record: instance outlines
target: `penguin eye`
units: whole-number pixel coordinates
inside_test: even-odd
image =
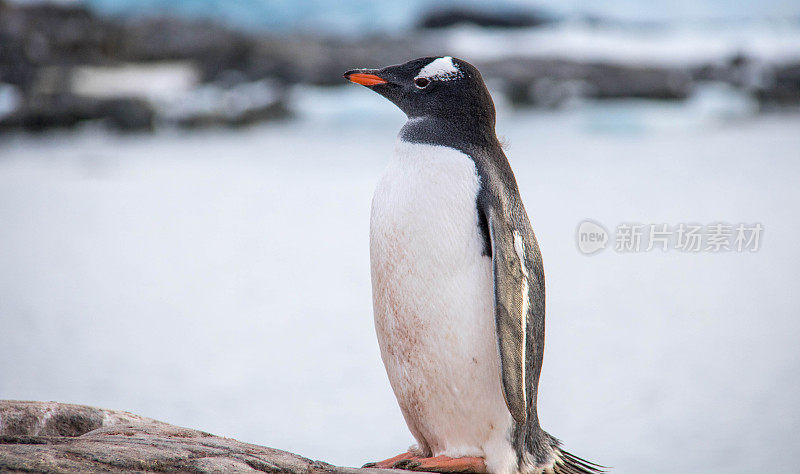
[[[422,77],[414,79],[415,86],[421,89],[425,88],[426,87],[430,84],[430,80],[426,78]]]

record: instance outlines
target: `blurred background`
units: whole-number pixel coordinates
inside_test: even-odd
[[[0,0],[0,398],[62,401],[120,409],[346,466],[397,455],[412,443],[384,373],[373,330],[368,251],[369,200],[405,117],[381,97],[340,78],[352,67],[378,67],[426,55],[454,55],[478,65],[494,95],[502,137],[543,253],[548,286],[547,341],[539,402],[542,424],[574,453],[623,472],[796,472],[800,443],[800,297],[798,293],[800,174],[800,0],[660,0],[451,2],[367,0],[326,1],[104,0],[45,2]],[[621,223],[760,223],[764,229],[757,252],[604,251],[586,257],[576,247],[576,227],[587,217],[612,230]]]

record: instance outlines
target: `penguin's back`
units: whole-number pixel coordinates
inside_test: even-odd
[[[391,384],[410,429],[423,450],[433,455],[464,456],[485,456],[493,471],[504,471],[517,460],[507,436],[513,421],[503,399],[493,308],[492,260],[484,254],[485,244],[480,228],[476,201],[481,189],[479,174],[472,158],[455,148],[401,141],[396,144],[395,155],[377,187],[372,204],[370,246],[375,322],[381,353]]]

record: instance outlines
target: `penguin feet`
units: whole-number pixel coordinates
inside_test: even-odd
[[[404,461],[408,461],[421,458],[410,451],[409,451],[387,459],[382,461],[368,463],[362,466],[362,468],[378,468],[389,469],[394,468],[397,463]]]
[[[484,459],[479,457],[468,457],[452,458],[447,456],[425,457],[414,457],[397,460],[390,466],[394,468],[415,471],[419,471],[449,473],[459,473],[486,474],[487,471]]]

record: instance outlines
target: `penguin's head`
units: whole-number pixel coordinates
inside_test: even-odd
[[[473,123],[485,123],[493,128],[495,117],[494,104],[478,70],[466,61],[448,56],[419,58],[399,65],[388,66],[381,69],[356,69],[345,72],[344,77],[352,82],[363,85],[384,96],[400,108],[409,118],[434,117],[451,121],[469,120]]]

